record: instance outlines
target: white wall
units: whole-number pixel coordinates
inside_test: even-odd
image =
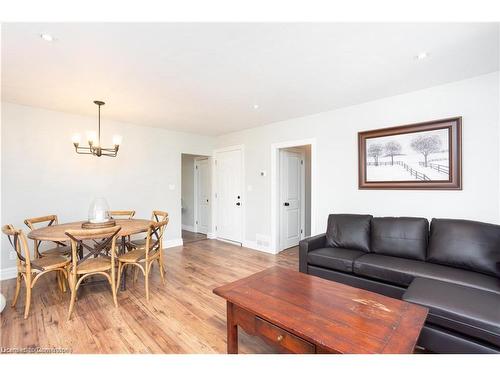
[[[117,158],[96,157],[76,154],[71,141],[72,134],[96,129],[97,118],[67,114],[2,102],[1,147],[1,168],[2,186],[1,191],[2,209],[1,214],[2,224],[10,223],[26,230],[22,220],[28,217],[51,214],[57,214],[62,222],[86,219],[89,203],[94,196],[104,196],[112,209],[136,209],[136,217],[149,218],[153,209],[161,209],[170,212],[170,222],[166,232],[166,240],[171,244],[179,243],[181,236],[181,213],[180,209],[181,191],[181,153],[198,154],[210,154],[214,145],[214,138],[108,121],[104,115],[102,119],[102,144],[109,144],[114,133],[123,135],[123,142]],[[10,243],[2,235],[1,246],[1,270],[16,265],[9,257]]]
[[[498,72],[466,80],[331,111],[220,136],[217,140],[217,148],[238,144],[245,144],[246,185],[252,187],[251,191],[246,191],[246,215],[245,242],[254,242],[257,235],[270,236],[271,184],[269,172],[265,178],[259,175],[260,170],[271,170],[271,144],[308,138],[316,138],[317,158],[315,189],[317,203],[314,220],[317,233],[324,231],[328,213],[369,213],[374,215],[466,218],[499,223],[499,116],[498,107],[499,97]],[[392,191],[358,190],[357,131],[367,130],[444,118],[454,116],[463,116],[463,191]]]
[[[308,138],[316,138],[316,171],[315,187],[316,213],[312,219],[317,233],[324,230],[328,213],[335,212],[368,213],[380,215],[466,218],[500,223],[500,146],[499,102],[500,78],[498,72],[474,78],[332,111],[286,121],[213,138],[107,121],[103,117],[103,143],[108,143],[114,133],[122,133],[124,140],[118,158],[98,158],[75,154],[70,139],[73,133],[96,128],[96,118],[72,115],[2,102],[1,157],[1,224],[10,223],[22,227],[25,217],[57,213],[61,221],[80,220],[86,217],[89,203],[93,196],[104,195],[112,208],[136,209],[138,217],[148,217],[153,208],[170,211],[171,221],[165,235],[174,243],[181,238],[181,153],[209,155],[213,149],[238,144],[245,144],[246,185],[253,188],[246,192],[246,214],[245,243],[256,243],[256,235],[271,236],[271,181],[271,144]],[[357,187],[357,131],[373,129],[449,117],[459,115],[463,116],[463,191],[360,191]],[[1,269],[15,265],[9,258],[8,243],[2,236]],[[265,177],[259,176],[262,169],[268,172]]]

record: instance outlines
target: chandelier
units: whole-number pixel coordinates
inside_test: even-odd
[[[98,106],[98,132],[88,132],[87,135],[88,146],[80,146],[81,139],[80,134],[75,134],[72,138],[73,144],[75,148],[76,153],[81,154],[86,154],[93,155],[99,157],[101,156],[116,157],[122,138],[118,135],[113,135],[113,147],[109,148],[101,147],[101,143],[100,136],[101,132],[100,117],[101,106],[105,104],[105,102],[97,100],[93,102]]]

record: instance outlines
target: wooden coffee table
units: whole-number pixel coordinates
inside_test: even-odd
[[[428,310],[423,307],[374,293],[280,267],[274,267],[217,288],[213,292],[227,300],[227,353],[238,353],[238,326],[251,335],[256,335],[290,353],[412,353],[426,318]]]

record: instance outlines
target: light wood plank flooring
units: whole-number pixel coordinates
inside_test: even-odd
[[[184,230],[182,230],[182,235],[183,243],[185,244],[198,241],[205,240],[207,239],[207,236],[205,234],[192,232]]]
[[[146,302],[142,278],[134,285],[129,277],[127,290],[118,294],[118,308],[114,307],[109,286],[104,283],[82,287],[71,322],[66,320],[70,293],[63,294],[58,291],[54,278],[51,274],[39,282],[33,290],[32,305],[28,319],[23,320],[24,296],[24,287],[15,310],[9,307],[14,292],[15,280],[3,281],[0,287],[9,304],[1,315],[0,348],[62,348],[74,353],[226,353],[226,332],[225,301],[212,293],[213,288],[275,265],[298,269],[298,248],[289,249],[276,256],[212,240],[189,243],[183,246],[166,250],[166,286],[161,285],[158,268],[153,269],[150,287],[151,293],[150,303]],[[269,353],[275,350],[259,339],[245,334],[240,330],[240,353]]]

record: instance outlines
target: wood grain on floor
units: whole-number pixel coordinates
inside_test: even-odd
[[[166,268],[166,286],[162,285],[157,267],[153,268],[150,287],[151,293],[150,303],[146,302],[142,278],[135,284],[128,278],[127,290],[118,294],[118,308],[114,307],[109,286],[103,283],[82,287],[75,308],[71,322],[66,320],[70,293],[63,294],[59,292],[54,279],[50,274],[38,283],[33,291],[31,311],[28,319],[23,320],[24,287],[15,310],[7,305],[1,316],[0,347],[21,349],[32,348],[58,348],[74,353],[226,353],[226,302],[212,293],[213,288],[257,272],[274,265],[298,269],[298,248],[287,249],[276,256],[213,240],[208,240],[189,243],[183,246],[165,250]],[[256,337],[251,337],[240,331],[240,353],[272,353],[276,351]],[[10,305],[16,283],[14,279],[1,282],[0,287]]]
[[[182,235],[183,243],[185,244],[198,241],[205,240],[207,239],[207,236],[205,234],[192,232],[184,230],[182,230]]]

